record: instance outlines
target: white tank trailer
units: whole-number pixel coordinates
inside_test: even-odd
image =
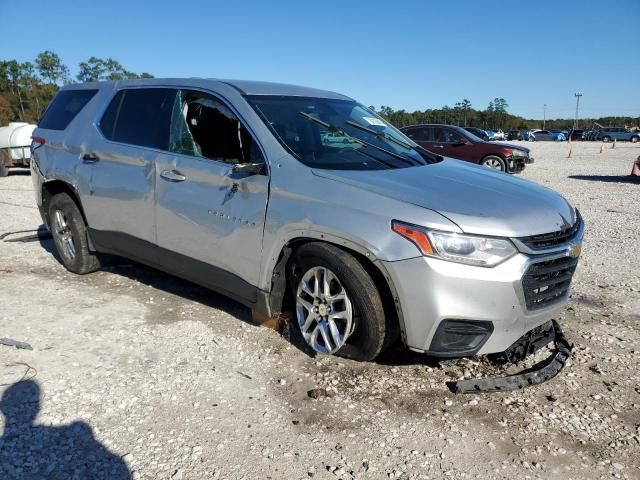
[[[30,153],[31,137],[36,125],[23,122],[11,122],[8,126],[0,127],[0,177],[4,177],[8,175],[9,168],[20,167],[29,167],[30,157]]]

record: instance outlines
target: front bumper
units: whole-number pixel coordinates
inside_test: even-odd
[[[420,257],[394,262],[385,262],[385,266],[395,286],[402,311],[404,333],[407,346],[413,350],[441,357],[456,357],[503,352],[529,331],[551,320],[564,308],[569,296],[568,291],[549,305],[531,310],[527,308],[522,281],[525,274],[532,264],[566,255],[532,256],[519,253],[494,268],[476,267],[428,257]],[[471,321],[472,329],[449,329],[449,339],[443,343],[438,329],[444,321],[459,325],[465,321]],[[482,328],[488,322],[492,325],[488,335],[482,335]],[[447,350],[443,345],[454,346]],[[464,334],[468,340],[465,346]]]
[[[507,169],[508,173],[521,173],[525,168],[526,164],[533,163],[533,158],[527,157],[506,157]]]
[[[545,346],[552,340],[555,345],[555,349],[549,357],[533,366],[513,375],[503,377],[470,379],[458,381],[446,382],[453,393],[477,393],[500,392],[516,390],[545,382],[556,376],[565,366],[571,355],[572,347],[565,338],[561,329],[557,322],[553,321],[549,329],[545,329],[543,324],[541,332],[532,331],[530,337],[514,345],[509,349],[523,350],[519,353],[525,355]]]

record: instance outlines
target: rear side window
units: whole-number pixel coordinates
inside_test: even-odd
[[[432,135],[432,127],[419,127],[403,132],[410,138],[415,141],[431,141]]]
[[[167,150],[169,146],[169,129],[173,105],[178,91],[173,89],[152,88],[150,89],[132,89],[119,91],[110,103],[99,124],[99,128],[107,139],[118,142],[152,148]]]
[[[38,128],[54,130],[64,130],[88,102],[94,97],[97,92],[95,89],[84,89],[80,90],[64,90],[59,92],[48,107],[38,125]]]

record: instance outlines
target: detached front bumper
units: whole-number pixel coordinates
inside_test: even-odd
[[[549,357],[530,368],[513,375],[503,377],[471,379],[449,382],[447,384],[451,391],[458,394],[465,393],[484,393],[515,390],[543,383],[554,377],[563,369],[571,355],[572,347],[566,339],[558,323],[554,320],[547,330],[544,325],[528,334],[509,349],[511,354],[516,353],[520,350],[517,360],[545,346],[551,341],[555,343],[555,348]]]
[[[440,357],[450,358],[503,352],[529,331],[551,320],[563,309],[568,300],[569,290],[545,303],[533,305],[543,294],[530,294],[523,284],[523,280],[532,265],[567,258],[566,254],[556,254],[552,256],[530,256],[519,253],[494,268],[475,267],[428,257],[421,257],[393,262],[384,262],[393,282],[401,305],[405,338],[407,344],[412,350]]]
[[[533,158],[529,157],[506,157],[507,169],[508,173],[516,173],[514,174],[521,173],[525,168],[526,164],[530,164],[534,162]]]

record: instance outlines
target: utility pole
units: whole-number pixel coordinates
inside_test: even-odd
[[[577,129],[578,127],[579,109],[579,105],[580,99],[583,94],[582,92],[577,92],[573,95],[577,98],[576,105],[576,111],[575,118],[574,129]]]
[[[543,130],[545,130],[546,120],[546,109],[547,105],[545,104],[544,103],[543,116]]]

